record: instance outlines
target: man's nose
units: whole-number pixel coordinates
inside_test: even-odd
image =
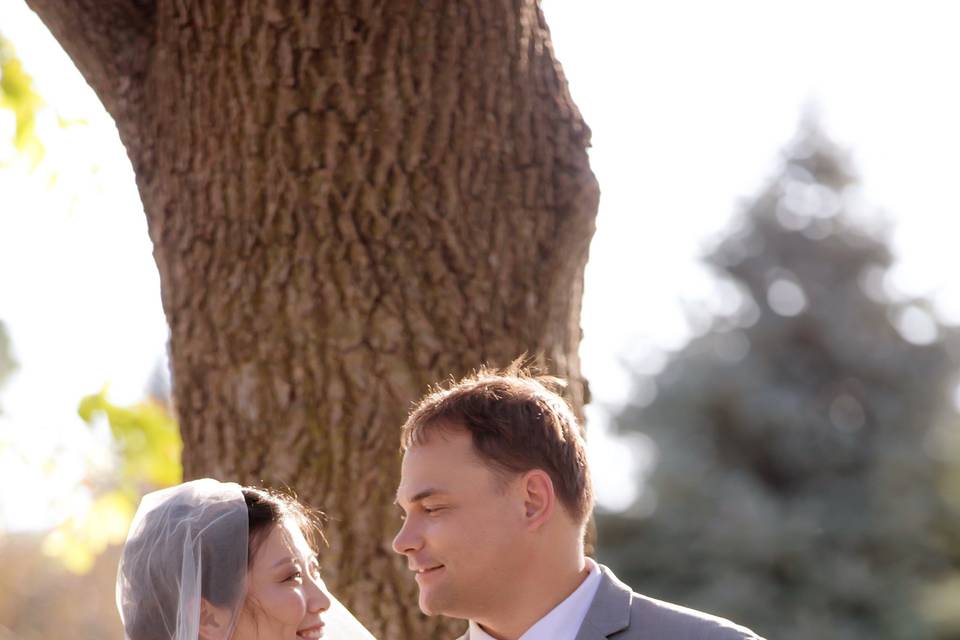
[[[396,553],[401,554],[407,554],[416,551],[422,547],[422,538],[413,522],[413,519],[408,517],[404,522],[393,541],[393,548]]]

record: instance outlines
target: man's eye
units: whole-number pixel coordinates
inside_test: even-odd
[[[436,506],[434,507],[425,507],[424,506],[423,511],[428,514],[434,514],[444,509],[444,507],[440,506]]]

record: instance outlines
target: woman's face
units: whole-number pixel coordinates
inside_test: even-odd
[[[324,624],[320,616],[332,605],[321,577],[317,558],[300,529],[295,523],[286,520],[281,524],[274,525],[256,552],[248,576],[247,601],[238,621],[233,638],[237,640],[309,640],[323,637]]]

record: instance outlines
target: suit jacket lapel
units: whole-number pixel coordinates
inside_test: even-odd
[[[629,626],[632,590],[617,579],[607,567],[600,565],[601,573],[601,582],[585,618],[580,628],[575,640],[605,640],[609,636]]]

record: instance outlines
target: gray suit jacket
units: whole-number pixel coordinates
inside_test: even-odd
[[[575,640],[692,640],[763,640],[750,630],[724,619],[634,593],[631,588],[620,581],[607,567],[601,565],[601,584]]]
[[[631,588],[620,581],[607,567],[600,565],[601,581],[597,592],[577,635],[577,640],[764,640],[751,631],[727,620],[676,605],[656,600],[633,592]],[[458,640],[469,640],[466,634]]]

